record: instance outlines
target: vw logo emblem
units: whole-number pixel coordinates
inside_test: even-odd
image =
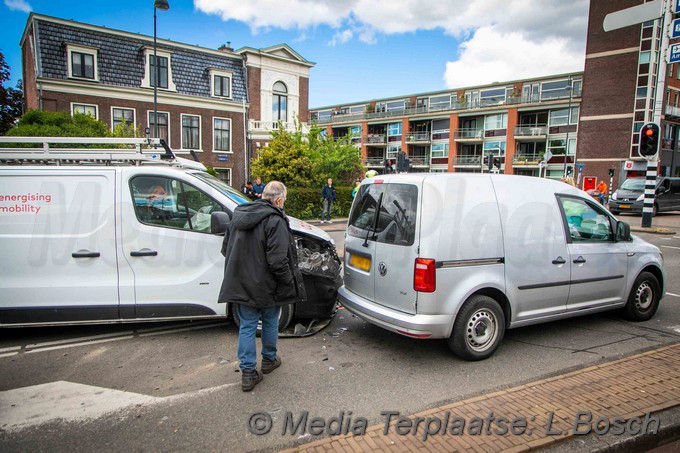
[[[379,268],[379,272],[381,276],[385,276],[387,272],[387,267],[385,263],[384,262],[380,262],[378,268]]]

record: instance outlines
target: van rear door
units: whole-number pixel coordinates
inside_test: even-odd
[[[361,186],[355,200],[348,224],[348,232],[345,249],[345,287],[356,294],[378,304],[407,313],[416,313],[417,294],[413,288],[413,275],[415,260],[417,256],[417,222],[416,213],[419,188],[413,184],[384,183],[379,179],[377,182]]]
[[[43,167],[39,168],[0,169],[0,255],[5,261],[0,277],[0,325],[97,320],[114,320],[119,318],[118,281],[115,235],[114,197],[115,169],[73,170]]]

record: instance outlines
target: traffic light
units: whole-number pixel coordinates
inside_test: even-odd
[[[493,157],[493,166],[496,166],[498,169],[499,171],[501,168],[501,161],[500,157]]]
[[[571,176],[573,172],[573,167],[569,166],[567,166],[566,170],[566,174],[567,176]]]
[[[609,176],[612,177],[614,176],[614,169],[609,169]]]
[[[488,170],[491,171],[493,167],[494,163],[493,160],[493,154],[489,154],[487,158],[488,160],[487,159]]]
[[[638,152],[641,157],[650,157],[656,155],[658,151],[659,139],[659,126],[655,123],[651,122],[645,124],[640,131],[639,148]]]
[[[405,172],[406,170],[406,156],[405,152],[401,151],[400,151],[397,156],[397,171],[398,173]]]

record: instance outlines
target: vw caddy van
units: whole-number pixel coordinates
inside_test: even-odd
[[[219,318],[228,316],[230,308],[217,302],[224,271],[224,258],[220,252],[226,224],[236,206],[250,201],[224,182],[203,171],[204,165],[166,153],[144,152],[139,145],[145,140],[134,139],[139,149],[98,149],[0,150],[0,256],[4,257],[0,276],[0,327],[69,323],[98,323]],[[321,318],[330,316],[337,300],[341,265],[333,243],[327,233],[298,219],[290,218],[308,296],[306,301],[282,308],[279,328],[283,329],[293,318]],[[83,144],[111,144],[111,139],[82,139]],[[32,142],[36,139],[0,137],[0,141]],[[80,139],[49,139],[51,143],[71,143]]]
[[[624,212],[629,212],[641,215],[643,211],[645,180],[644,176],[625,179],[613,194],[608,204],[610,211],[615,215]],[[657,179],[655,190],[655,196],[652,214],[654,216],[659,212],[664,212],[680,210],[680,177],[661,177]]]
[[[449,174],[408,174],[380,176],[364,180],[353,203],[346,232],[344,284],[339,291],[339,300],[346,309],[373,324],[412,338],[445,338],[454,353],[467,360],[480,360],[491,356],[503,338],[506,329],[620,308],[628,318],[637,321],[648,320],[653,316],[664,294],[665,275],[661,253],[658,248],[630,234],[630,226],[614,217],[584,192],[564,183],[541,178],[507,175],[453,173]]]

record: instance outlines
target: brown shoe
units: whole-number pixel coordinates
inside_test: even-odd
[[[277,355],[275,360],[274,361],[270,361],[266,359],[262,359],[262,365],[261,369],[263,374],[268,374],[280,366],[282,362],[281,358]]]
[[[245,369],[247,370],[242,370],[242,391],[247,392],[251,391],[257,384],[263,380],[263,375],[255,369],[249,369],[251,370]]]

